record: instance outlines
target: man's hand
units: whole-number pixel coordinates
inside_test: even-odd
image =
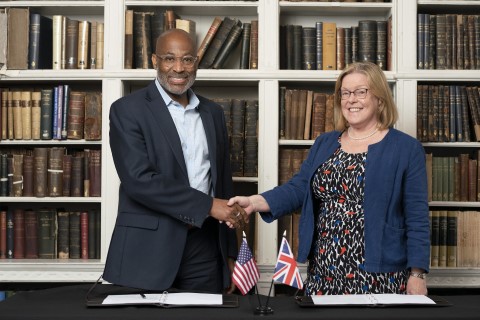
[[[234,204],[231,206],[228,205],[226,200],[214,198],[212,207],[210,211],[209,215],[213,217],[221,222],[225,222],[230,228],[236,228],[240,227],[242,228],[248,223],[249,217],[243,208],[237,204]]]

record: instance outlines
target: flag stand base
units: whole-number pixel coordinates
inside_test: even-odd
[[[258,315],[266,315],[273,314],[274,312],[274,311],[271,307],[265,306],[257,306],[254,313]]]

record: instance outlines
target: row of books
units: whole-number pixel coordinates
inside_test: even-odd
[[[305,89],[293,89],[281,86],[280,91],[279,133],[280,139],[297,140],[307,140],[314,139],[323,133],[334,130],[334,95],[314,91]]]
[[[383,70],[391,70],[391,46],[392,42],[391,31],[391,17],[386,21],[362,20],[358,22],[358,26],[344,27],[337,26],[337,22],[317,22],[313,28],[299,25],[290,25],[280,26],[280,68],[292,70],[342,70],[353,62],[364,61],[375,63]]]
[[[461,142],[480,141],[480,86],[453,85],[417,85],[417,139],[424,142]]]
[[[229,141],[230,158],[233,177],[258,177],[258,100],[235,99],[221,98],[216,98],[212,100],[222,106],[224,111]]]
[[[480,239],[478,233],[478,229],[480,225],[480,211],[439,210],[430,211],[431,243],[431,267],[480,267]]]
[[[76,20],[63,15],[54,15],[50,18],[36,13],[30,13],[30,8],[10,8],[0,9],[0,33],[0,39],[7,39],[7,43],[0,43],[0,52],[6,45],[6,69],[103,69],[104,51],[104,22]]]
[[[11,209],[0,210],[0,259],[100,259],[100,232],[101,216],[99,211],[93,210],[67,211],[63,209],[45,208],[36,210],[15,208]]]
[[[287,0],[285,1],[296,2],[392,2],[389,0]]]
[[[417,16],[417,69],[454,69],[458,70],[467,69],[480,69],[480,15],[458,14],[437,14],[419,13]]]
[[[15,88],[0,88],[1,103],[0,124],[1,133],[0,140],[64,140],[68,139],[75,140],[102,140],[102,93],[98,91],[73,91],[70,85],[64,84],[51,88],[38,89],[34,91],[26,90],[21,91]]]
[[[0,196],[22,197],[101,197],[101,150],[90,149],[68,150],[63,147],[37,147],[33,149],[25,149],[3,150],[0,154]]]
[[[426,153],[426,161],[428,185],[428,191],[429,201],[450,201],[475,202],[480,201],[480,192],[479,164],[477,159],[470,159],[470,154],[462,153],[457,156],[433,156],[432,153]]]

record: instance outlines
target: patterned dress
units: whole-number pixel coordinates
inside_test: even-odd
[[[371,273],[364,270],[364,252],[365,247],[364,236],[364,212],[363,208],[365,167],[367,153],[348,154],[339,147],[330,158],[318,168],[313,180],[312,185],[314,196],[318,209],[315,219],[315,237],[313,245],[313,254],[309,261],[305,290],[305,295],[340,294],[391,293],[405,293],[408,276],[407,270],[387,273]]]

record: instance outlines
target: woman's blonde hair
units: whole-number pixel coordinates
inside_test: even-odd
[[[345,76],[355,73],[359,73],[365,75],[367,78],[368,88],[369,92],[379,99],[378,116],[379,128],[384,129],[392,127],[396,122],[398,118],[398,113],[397,108],[393,99],[392,93],[384,73],[376,64],[369,62],[357,62],[350,65],[344,69],[337,79],[335,87],[334,98],[334,105],[336,117],[335,125],[335,129],[341,131],[345,129],[349,126],[341,111],[341,98],[340,94],[343,80]]]

